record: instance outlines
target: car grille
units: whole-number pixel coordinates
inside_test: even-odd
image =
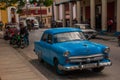
[[[103,54],[96,54],[98,55],[85,56],[79,56],[73,57],[69,57],[69,61],[72,62],[90,62],[102,60],[104,58]]]

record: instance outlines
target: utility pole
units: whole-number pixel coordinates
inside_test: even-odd
[[[40,10],[40,14],[39,23],[40,27],[43,27],[42,18],[42,6],[43,0],[37,0],[38,4],[39,2]]]
[[[42,18],[42,3],[41,5],[42,0],[38,2],[40,2],[40,23],[41,27],[43,27]]]
[[[53,1],[52,8],[52,23],[51,21],[52,26],[50,27],[55,27],[55,21],[54,16],[55,18],[54,11],[54,3]]]

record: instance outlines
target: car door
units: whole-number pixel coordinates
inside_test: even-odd
[[[42,50],[43,58],[46,62],[50,63],[50,58],[51,54],[50,54],[52,50],[51,51],[52,43],[52,35],[50,34],[44,34],[42,38]]]
[[[46,61],[48,61],[47,57],[48,59],[48,55],[47,44],[47,40],[48,34],[46,33],[44,33],[41,39],[41,43],[40,47],[41,45],[42,54],[42,58]]]
[[[52,63],[52,58],[53,54],[54,50],[53,52],[53,46],[52,48],[53,44],[53,36],[50,34],[48,34],[46,47],[47,49],[47,53],[48,51],[47,56],[47,57],[49,61],[48,61],[51,65]]]

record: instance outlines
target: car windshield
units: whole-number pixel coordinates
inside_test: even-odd
[[[62,42],[71,41],[85,40],[86,39],[83,34],[82,32],[68,32],[64,33],[56,34],[54,36],[54,43]]]

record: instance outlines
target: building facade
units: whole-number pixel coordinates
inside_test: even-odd
[[[46,7],[42,5],[41,8],[39,3],[39,5],[35,4],[30,4],[28,1],[26,4],[22,9],[22,13],[18,14],[17,13],[17,8],[15,6],[11,6],[4,10],[0,10],[0,22],[1,20],[4,24],[9,23],[15,23],[20,24],[18,23],[22,20],[25,20],[29,17],[37,18],[35,19],[38,20],[38,23],[41,19],[41,21],[44,26],[44,27],[48,28],[51,27],[52,13],[52,6]]]
[[[8,8],[4,10],[0,10],[0,22],[1,20],[4,24],[4,28],[3,26],[4,29],[6,23],[14,23],[12,24],[17,23],[19,23],[19,14],[18,16],[16,7],[12,6],[10,7],[8,7]]]
[[[22,9],[22,13],[20,15],[19,14],[20,20],[25,20],[30,17],[33,17],[37,19],[39,23],[42,23],[42,25],[45,25],[42,27],[46,28],[50,28],[51,27],[52,13],[52,7],[51,6],[47,7],[43,6],[44,5],[40,6],[39,5],[37,6],[34,4],[32,4],[32,5],[28,3],[29,4],[25,4],[27,5]]]
[[[70,26],[72,26],[74,22],[74,20],[77,20],[77,23],[89,23],[93,29],[97,29],[101,31],[102,32],[106,32],[107,30],[107,22],[109,18],[113,19],[114,23],[113,27],[112,28],[112,32],[116,33],[114,34],[116,35],[120,34],[120,12],[119,8],[120,0],[55,0],[56,7],[55,8],[56,11],[55,20],[62,20],[63,22],[63,26],[66,26],[66,23],[68,19],[70,23]]]

